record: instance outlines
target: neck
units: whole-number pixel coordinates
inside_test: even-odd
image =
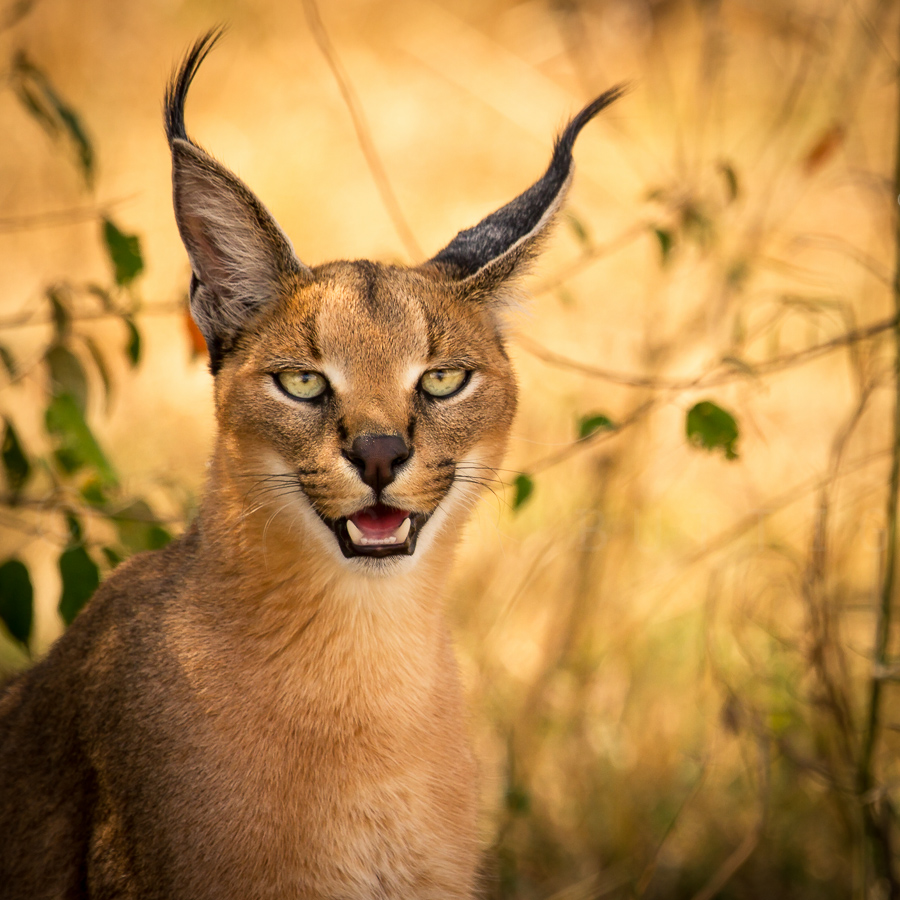
[[[379,662],[406,669],[417,664],[415,659],[433,657],[434,644],[443,639],[443,590],[453,554],[442,541],[439,548],[432,543],[418,556],[375,560],[344,560],[332,535],[317,520],[306,500],[293,493],[256,506],[245,480],[217,457],[213,460],[209,486],[197,520],[201,582],[214,588],[197,592],[205,601],[205,618],[212,630],[242,641],[247,654],[257,660],[320,661],[323,640],[328,642],[330,652],[360,659],[369,669]]]

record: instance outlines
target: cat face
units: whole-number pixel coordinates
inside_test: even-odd
[[[258,490],[309,505],[324,528],[316,529],[317,539],[334,542],[345,558],[381,559],[415,554],[420,535],[435,526],[431,520],[453,490],[457,506],[464,506],[500,460],[516,407],[516,383],[493,314],[485,305],[469,302],[436,270],[388,267],[366,262],[338,262],[314,269],[245,332],[216,375],[220,431],[249,469],[259,469]],[[388,447],[378,459],[368,450],[374,444]],[[253,485],[253,470],[243,474]]]
[[[248,515],[265,507],[265,496],[294,506],[298,541],[321,541],[343,560],[375,567],[414,556],[422,536],[435,539],[457,522],[500,458],[515,410],[516,388],[499,327],[516,279],[537,253],[571,182],[573,144],[584,124],[623,92],[615,87],[584,108],[558,137],[548,169],[530,188],[473,227],[463,231],[426,264],[406,269],[363,261],[334,263],[312,268],[301,262],[271,214],[246,185],[187,137],[183,110],[190,83],[219,35],[211,33],[196,43],[168,85],[164,119],[173,161],[173,192],[176,221],[192,265],[191,312],[206,340],[216,384],[219,450],[229,477],[245,479]]]

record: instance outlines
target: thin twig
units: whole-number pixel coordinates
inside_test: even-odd
[[[98,220],[107,215],[111,207],[118,206],[136,199],[137,193],[116,199],[104,203],[103,207],[93,206],[79,207],[25,215],[0,217],[0,233],[12,233],[38,229],[71,225]]]
[[[140,305],[139,309],[130,310],[126,309],[94,310],[74,312],[69,313],[72,322],[88,321],[135,316],[142,317],[156,315],[172,315],[185,312],[185,304],[183,300],[179,300]],[[6,330],[30,326],[35,326],[50,323],[53,319],[52,314],[39,308],[35,308],[20,314],[0,319],[0,330]]]
[[[602,258],[625,247],[641,237],[649,234],[653,221],[640,221],[628,227],[623,232],[603,243],[591,245],[576,261],[569,264],[561,271],[550,276],[535,287],[530,293],[535,296],[547,293],[557,288],[595,263]]]
[[[757,820],[747,833],[739,846],[732,852],[702,889],[693,896],[692,900],[712,900],[750,857],[758,845],[763,833],[767,817],[769,780],[769,749],[767,739],[761,736],[758,740],[759,755],[760,807]]]
[[[791,241],[794,245],[818,248],[845,256],[853,261],[868,272],[885,286],[890,286],[892,282],[890,271],[884,268],[876,258],[855,246],[848,240],[832,235],[807,233],[798,235]]]
[[[767,501],[763,507],[743,517],[695,550],[682,557],[678,564],[678,568],[683,570],[724,549],[732,543],[774,515],[813,493],[821,490],[833,477],[830,471],[824,476],[815,476],[799,483]],[[883,459],[889,452],[885,450],[867,454],[844,464],[841,472],[846,475],[863,469]]]
[[[656,871],[666,843],[678,824],[685,810],[699,792],[707,774],[709,766],[709,760],[704,760],[698,775],[687,792],[682,798],[674,814],[670,820],[657,844],[656,849],[637,882],[634,891],[634,897],[638,900],[644,895],[651,882]]]
[[[359,144],[388,214],[408,254],[415,260],[421,260],[425,255],[406,220],[376,148],[361,104],[349,78],[342,65],[323,23],[315,0],[303,0],[304,11],[313,37],[333,74],[352,120]]]
[[[593,432],[585,437],[565,445],[560,449],[542,458],[527,469],[527,473],[531,475],[537,474],[564,461],[588,447],[611,439],[619,434],[645,417],[659,402],[658,398],[651,398],[635,408],[627,418],[618,423],[613,430],[598,430]]]
[[[69,493],[59,490],[38,498],[32,498],[4,493],[0,494],[0,506],[8,510],[29,510],[39,513],[57,513],[62,509],[77,508],[78,515],[142,524],[168,526],[177,526],[183,523],[183,519],[177,516],[161,517],[151,513],[129,512],[131,501],[127,501],[121,507],[95,508],[73,500]],[[25,526],[11,525],[17,530],[28,531]]]
[[[871,339],[885,332],[896,328],[899,318],[895,316],[861,328],[849,331],[833,339],[790,354],[785,354],[755,364],[729,357],[713,365],[707,373],[694,376],[668,379],[655,378],[614,371],[572,359],[548,349],[532,339],[520,334],[516,336],[516,342],[528,353],[549,364],[613,383],[631,387],[675,392],[723,385],[739,378],[758,377],[808,362],[835,350]],[[726,366],[729,371],[716,371]]]

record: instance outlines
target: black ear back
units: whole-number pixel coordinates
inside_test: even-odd
[[[573,163],[572,150],[578,134],[591,119],[625,93],[628,86],[619,85],[605,92],[584,108],[572,119],[557,139],[549,166],[542,177],[519,196],[472,227],[461,232],[429,262],[442,267],[452,279],[470,284],[474,288],[489,288],[500,284],[512,276],[540,250],[541,242],[561,205],[572,177]]]
[[[220,368],[223,356],[250,320],[282,294],[290,282],[310,271],[297,259],[289,240],[265,206],[243,182],[187,137],[184,120],[184,106],[189,88],[201,64],[221,36],[221,30],[215,30],[198,40],[175,72],[166,92],[164,118],[173,164],[173,194],[175,218],[193,270],[191,286],[191,312],[207,343],[213,374]]]

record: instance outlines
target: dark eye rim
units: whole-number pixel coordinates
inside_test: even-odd
[[[445,401],[451,399],[457,395],[467,386],[471,379],[474,370],[461,367],[442,367],[438,366],[427,370],[422,375],[419,382],[418,389],[421,395],[429,401],[438,402]],[[423,379],[428,372],[439,371],[443,369],[464,372],[464,376],[459,386],[450,393],[443,395],[435,395],[430,393],[424,388]]]
[[[330,396],[332,392],[332,388],[330,382],[323,373],[312,370],[283,369],[269,373],[272,380],[280,392],[289,399],[298,403],[309,404],[316,404],[322,402]],[[284,386],[281,381],[280,376],[290,372],[298,372],[302,373],[306,372],[320,376],[323,380],[325,385],[324,389],[318,394],[312,397],[308,398],[299,397],[289,392]]]

